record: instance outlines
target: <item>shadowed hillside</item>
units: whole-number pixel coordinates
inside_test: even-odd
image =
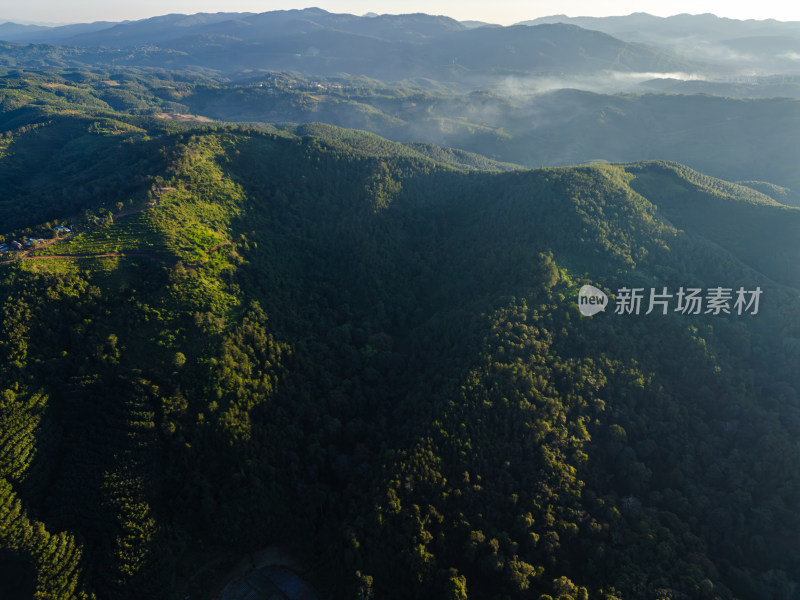
[[[798,212],[749,187],[720,181],[675,164],[655,162],[513,171],[481,157],[319,125],[276,130],[184,123],[114,112],[87,101],[66,114],[42,103],[7,110],[0,174],[9,193],[0,207],[3,242],[39,238],[46,244],[3,253],[0,269],[0,570],[20,575],[3,593],[90,599],[209,597],[244,555],[273,545],[296,556],[302,575],[318,592],[332,597],[437,598],[785,598],[797,581],[797,435],[798,284],[792,228]],[[690,315],[675,310],[679,288],[761,290],[759,310],[704,311]],[[645,291],[641,314],[579,314],[577,290],[590,282],[619,302],[626,287]],[[647,311],[651,290],[671,293],[670,311]]]

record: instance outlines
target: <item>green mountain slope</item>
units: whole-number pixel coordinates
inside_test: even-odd
[[[639,165],[633,165],[627,169],[637,176],[630,185],[658,206],[666,218],[682,229],[699,235],[722,246],[747,264],[778,282],[796,289],[800,288],[800,251],[794,241],[800,228],[800,210],[782,205],[760,192],[741,186],[702,176],[679,165],[660,163],[646,163]]]
[[[796,505],[800,491],[796,438],[800,416],[796,363],[800,352],[797,277],[772,251],[793,255],[790,233],[796,212],[753,190],[663,163],[496,172],[457,169],[431,159],[447,151],[414,149],[367,135],[319,126],[272,133],[243,128],[195,127],[120,115],[64,115],[30,130],[15,128],[0,162],[0,174],[13,188],[2,207],[3,239],[42,238],[48,245],[0,257],[0,566],[2,593],[47,598],[210,598],[240,557],[268,546],[290,552],[320,597],[455,598],[785,598],[798,580]],[[762,289],[758,314],[681,314],[641,313],[580,316],[576,293],[588,282],[619,298],[622,287]],[[93,194],[78,191],[115,174],[124,159],[125,177]],[[54,222],[74,230],[51,243]]]
[[[744,100],[696,94],[609,94],[569,89],[550,91],[554,85],[604,89],[602,82],[571,80],[554,83],[552,79],[510,78],[494,92],[483,91],[461,94],[342,79],[318,82],[273,73],[241,84],[197,85],[180,99],[194,113],[231,121],[307,122],[314,121],[367,130],[398,141],[432,143],[479,153],[494,159],[532,167],[577,164],[599,159],[620,163],[644,159],[676,161],[726,180],[757,180],[789,188],[782,201],[800,205],[796,136],[800,102],[785,97]]]
[[[515,164],[529,167],[570,165],[599,161],[672,160],[725,180],[761,182],[782,204],[800,205],[800,181],[795,167],[798,157],[795,133],[800,104],[796,99],[738,100],[700,95],[634,94],[608,95],[568,89],[533,95],[537,82],[507,79],[507,93],[481,91],[464,94],[443,90],[422,90],[416,82],[390,86],[368,78],[346,76],[318,79],[283,73],[248,74],[247,82],[236,83],[194,75],[130,69],[110,70],[95,69],[32,74],[11,71],[0,80],[0,126],[11,136],[15,128],[48,121],[54,111],[75,111],[118,121],[118,112],[139,117],[125,122],[152,131],[167,131],[214,119],[241,123],[271,131],[303,128],[322,137],[345,135],[323,132],[321,123],[367,131],[395,141],[412,144],[412,149],[457,167],[505,170]],[[430,145],[454,148],[443,153]],[[380,144],[358,139],[357,145]]]

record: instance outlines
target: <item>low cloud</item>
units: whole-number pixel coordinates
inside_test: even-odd
[[[499,93],[511,96],[544,93],[565,88],[576,89],[601,93],[611,93],[631,90],[644,81],[655,79],[671,79],[685,81],[703,80],[707,78],[698,73],[678,72],[629,72],[607,71],[599,74],[583,76],[548,77],[506,77],[493,87]]]

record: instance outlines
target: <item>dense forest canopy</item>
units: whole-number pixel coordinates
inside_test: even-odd
[[[3,599],[215,598],[242,559],[279,547],[321,598],[602,600],[791,599],[800,580],[800,456],[798,224],[789,165],[795,102],[686,97],[675,102],[722,113],[714,144],[736,154],[722,121],[782,109],[783,129],[765,120],[762,129],[788,150],[780,163],[765,159],[723,181],[725,158],[705,173],[660,156],[622,156],[579,166],[556,166],[577,156],[566,146],[531,169],[553,146],[538,150],[532,140],[558,140],[557,126],[502,132],[501,119],[524,120],[530,106],[499,94],[393,87],[359,77],[321,80],[276,71],[245,84],[195,72],[97,67],[6,71],[0,81],[0,594]],[[669,96],[604,96],[568,90],[536,101],[549,110],[583,107],[561,132],[623,119],[619,114],[651,115]],[[618,307],[627,288],[643,291],[643,310],[581,315],[578,292],[593,285]],[[678,294],[690,288],[708,299],[729,293],[728,310],[677,310]],[[497,109],[493,126],[454,117],[452,128],[436,115],[446,107],[476,119]],[[634,132],[633,119],[621,127],[595,129],[580,152],[595,152],[605,131]],[[737,290],[760,291],[758,308],[735,306]],[[669,310],[646,310],[652,294],[670,295]],[[421,139],[410,125],[437,121],[442,126]],[[600,120],[591,107],[608,102]]]

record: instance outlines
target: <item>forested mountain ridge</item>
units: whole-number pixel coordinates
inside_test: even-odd
[[[409,86],[393,87],[365,77],[350,76],[315,78],[276,72],[254,74],[238,83],[186,72],[96,68],[33,72],[19,70],[6,72],[0,79],[0,118],[10,128],[46,121],[53,111],[88,111],[118,120],[117,113],[124,113],[158,131],[190,122],[229,121],[272,131],[322,127],[318,122],[367,131],[412,146],[418,153],[436,152],[435,158],[459,166],[505,170],[514,164],[528,167],[572,165],[598,161],[627,162],[649,159],[675,161],[717,178],[745,182],[784,204],[800,205],[800,177],[795,166],[800,159],[795,132],[800,122],[800,100],[787,98],[748,100],[697,95],[641,94],[602,94],[571,89],[535,94],[478,91],[465,94]],[[449,159],[429,146],[453,147]]]
[[[335,598],[784,598],[797,582],[798,423],[797,372],[800,334],[797,273],[781,260],[795,252],[790,230],[798,213],[749,188],[718,181],[669,162],[493,172],[455,168],[464,158],[436,148],[419,149],[328,126],[278,130],[195,124],[113,112],[84,95],[31,103],[22,89],[5,97],[0,177],[8,193],[0,207],[3,241],[44,240],[5,255],[0,270],[0,546],[0,591],[14,598],[151,598],[209,597],[227,566],[247,551],[277,544],[297,555],[316,590]],[[578,313],[577,292],[587,282],[616,297],[622,287],[762,289],[758,314],[616,314],[612,309],[588,319]],[[748,243],[721,213],[763,219],[786,229],[752,227]],[[114,164],[127,165],[122,180]]]

